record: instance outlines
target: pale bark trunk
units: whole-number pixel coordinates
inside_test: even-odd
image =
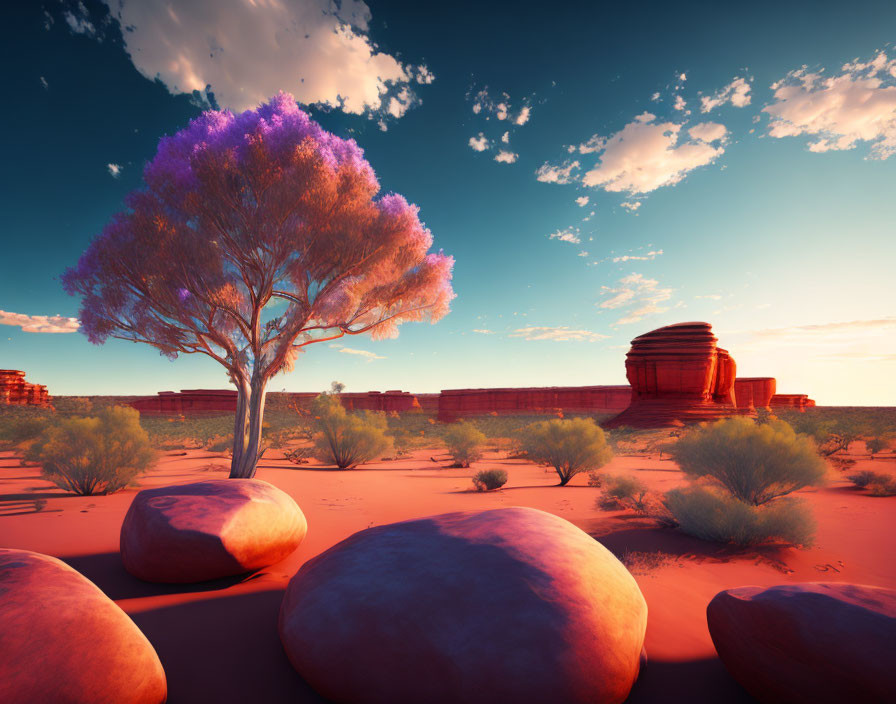
[[[267,380],[261,377],[253,376],[250,387],[248,402],[248,414],[246,426],[247,434],[239,464],[232,466],[231,478],[254,478],[259,455],[266,392],[265,388]]]
[[[241,476],[240,471],[247,443],[250,387],[248,383],[238,381],[237,386],[238,393],[237,400],[237,405],[234,424],[234,441],[231,465],[230,478],[236,478]]]

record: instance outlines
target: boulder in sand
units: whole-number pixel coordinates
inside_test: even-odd
[[[65,702],[69,704],[158,704],[167,700],[166,674],[153,647],[129,617],[94,584],[60,560],[46,555],[22,550],[0,549],[0,702]]]
[[[291,497],[267,482],[254,479],[214,480],[142,490],[136,495],[126,515],[121,529],[120,548],[124,566],[133,575],[146,581],[168,583],[192,583],[249,572],[275,563],[285,558],[297,548],[307,532],[306,518]]]
[[[624,701],[638,675],[647,618],[647,606],[636,583],[624,566],[603,546],[581,530],[557,516],[529,508],[504,508],[490,511],[453,513],[376,527],[359,532],[306,563],[289,583],[280,612],[280,635],[288,657],[301,676],[324,697],[343,704],[450,704],[563,702],[597,704]]]
[[[713,598],[707,609],[709,631],[720,657],[733,677],[754,697],[763,703],[818,704],[852,702],[874,703],[893,702],[896,692],[896,591],[883,588],[843,583],[798,583],[765,588],[750,586],[722,591]]]

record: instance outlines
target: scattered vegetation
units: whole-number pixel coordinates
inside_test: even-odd
[[[451,425],[444,435],[443,440],[454,461],[454,467],[466,468],[474,461],[480,458],[482,454],[482,449],[487,439],[485,434],[468,422],[460,422]]]
[[[477,472],[472,479],[474,485],[478,491],[488,491],[497,489],[504,485],[507,481],[508,477],[506,470],[500,469],[489,469]]]
[[[620,560],[633,575],[644,575],[675,561],[674,557],[668,553],[660,551],[634,551],[626,550],[621,557]]]
[[[815,522],[809,509],[801,500],[792,497],[784,498],[759,506],[744,502],[732,495],[726,495],[720,490],[703,486],[687,487],[666,492],[664,503],[683,532],[705,540],[747,546],[779,542],[800,546],[812,545],[815,529]]]
[[[296,447],[284,452],[284,458],[295,465],[308,463],[313,449],[309,447]]]
[[[874,456],[888,448],[888,443],[886,439],[879,437],[872,437],[865,441],[866,449],[869,453],[871,459],[874,459]]]
[[[522,448],[533,461],[553,467],[560,478],[560,486],[565,486],[576,474],[598,469],[611,460],[613,454],[607,443],[605,433],[593,420],[584,418],[546,420],[530,425],[521,441]]]
[[[709,425],[701,426],[687,433],[672,450],[672,455],[684,472],[694,478],[710,478],[726,489],[736,498],[745,503],[756,506],[767,503],[801,488],[819,484],[825,476],[827,466],[818,456],[812,443],[807,437],[798,434],[786,423],[776,420],[760,426],[743,417],[735,417]]]
[[[126,487],[137,475],[150,467],[156,458],[147,433],[139,424],[139,412],[126,406],[101,410],[96,417],[60,418],[49,424],[28,451],[28,459],[42,464],[42,475],[63,489],[81,495],[108,494]]]
[[[736,417],[696,428],[686,434],[673,450],[673,455],[684,472],[694,478],[703,480],[706,485],[673,490],[665,495],[665,505],[683,532],[705,539],[744,545],[779,542],[805,546],[811,544],[816,525],[807,507],[796,498],[781,498],[801,488],[822,483],[827,468],[809,437],[797,433],[786,423],[776,419],[757,425],[745,417]]]
[[[318,458],[328,464],[333,464],[342,469],[350,469],[391,451],[393,441],[387,434],[388,427],[385,415],[367,411],[350,413],[346,411],[338,397],[331,395],[320,395],[313,404],[313,410],[320,431],[314,436],[314,443],[319,453]]]
[[[226,453],[232,451],[233,445],[233,434],[227,435],[218,435],[209,439],[205,446],[205,449],[214,453]]]
[[[869,494],[880,497],[896,495],[896,477],[883,473],[866,470],[852,474],[847,477],[855,486],[868,490]]]
[[[615,474],[604,477],[604,499],[600,505],[604,508],[608,508],[611,504],[615,508],[630,508],[641,513],[646,512],[646,499],[648,492],[646,485],[632,474]]]
[[[596,471],[597,470],[593,470],[588,472],[588,486],[596,488],[600,488],[603,483],[603,475]]]

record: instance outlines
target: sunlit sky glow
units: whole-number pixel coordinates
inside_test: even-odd
[[[183,388],[225,388],[227,376],[215,362],[194,356],[169,362],[148,346],[113,340],[98,348],[77,331],[78,301],[64,294],[58,280],[136,187],[160,137],[177,131],[209,104],[244,110],[282,89],[291,92],[327,130],[358,140],[384,187],[415,202],[437,245],[456,258],[453,312],[436,325],[406,324],[396,340],[361,339],[311,346],[292,373],[273,378],[269,390],[323,390],[336,378],[350,391],[397,389],[425,392],[458,387],[624,384],[624,355],[633,337],[668,323],[705,319],[736,360],[740,376],[776,376],[782,393],[807,393],[823,405],[896,405],[896,7],[890,2],[734,5],[698,3],[527,5],[290,1],[250,3],[239,0],[60,2],[4,4],[3,14],[3,224],[0,254],[0,368],[22,369],[54,394],[136,394]]]

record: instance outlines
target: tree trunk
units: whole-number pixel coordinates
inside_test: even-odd
[[[266,379],[258,376],[253,376],[250,387],[248,402],[247,435],[239,465],[232,467],[230,478],[254,478],[257,462],[259,458],[259,451],[262,432],[263,415],[264,411]]]
[[[234,441],[231,465],[230,478],[237,478],[241,476],[240,471],[242,461],[247,443],[249,406],[249,399],[251,392],[249,384],[244,382],[237,382],[237,404],[234,425]]]

